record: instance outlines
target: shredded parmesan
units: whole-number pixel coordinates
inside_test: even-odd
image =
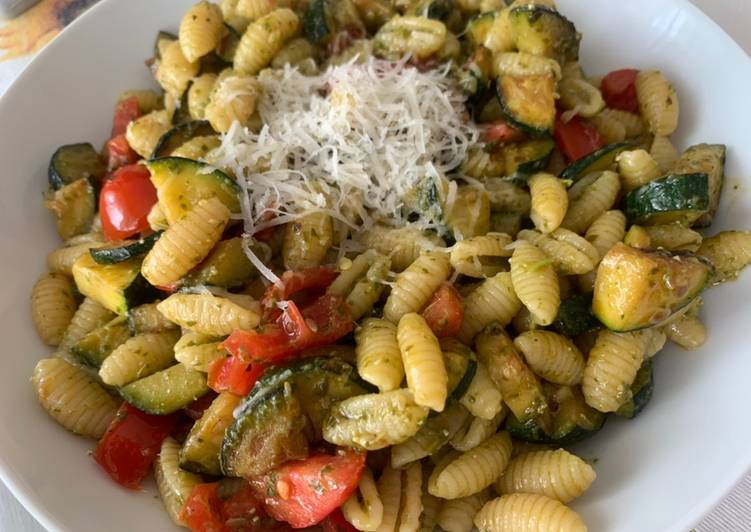
[[[256,134],[235,123],[223,137],[222,144],[212,155],[212,165],[233,171],[243,191],[241,201],[245,232],[250,235],[269,227],[290,222],[303,214],[318,211],[327,213],[356,232],[370,227],[378,221],[399,225],[406,223],[402,209],[405,196],[424,178],[440,179],[460,167],[470,146],[478,142],[479,132],[467,115],[462,94],[456,82],[448,76],[448,67],[422,72],[407,64],[407,59],[393,62],[372,58],[362,64],[348,63],[330,68],[319,76],[305,76],[293,67],[264,71],[257,77],[261,95],[258,102],[258,111],[265,126]],[[251,256],[251,260],[270,281],[279,281],[273,272]],[[431,227],[432,220],[422,219],[415,222],[422,228]],[[339,242],[340,249],[353,247],[351,242]],[[449,195],[455,198],[455,184]]]

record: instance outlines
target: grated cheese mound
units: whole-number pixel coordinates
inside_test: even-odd
[[[422,72],[407,64],[407,59],[393,62],[371,58],[363,64],[348,63],[330,68],[319,76],[305,76],[293,67],[263,71],[258,78],[261,95],[258,102],[258,111],[265,126],[256,134],[235,122],[211,157],[215,166],[229,169],[235,174],[243,191],[242,206],[246,233],[250,235],[269,227],[289,222],[306,213],[323,210],[355,232],[371,227],[377,220],[397,226],[407,223],[401,211],[404,197],[426,178],[441,179],[464,161],[469,147],[479,141],[479,132],[467,115],[462,94],[456,82],[448,76],[448,67]],[[431,220],[421,219],[414,223],[423,228],[431,227]],[[267,267],[261,272],[273,282],[278,279]]]

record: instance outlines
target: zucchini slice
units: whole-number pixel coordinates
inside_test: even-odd
[[[726,156],[726,146],[721,144],[697,144],[686,149],[670,170],[669,174],[680,174],[703,173],[707,174],[708,178],[709,197],[708,210],[693,224],[697,227],[707,227],[711,224],[719,204],[724,180],[724,167]]]
[[[106,324],[92,331],[76,342],[71,346],[70,350],[82,363],[92,367],[99,368],[105,359],[119,346],[131,337],[125,316],[118,316]]]
[[[483,45],[494,24],[496,16],[499,15],[494,11],[488,11],[490,12],[480,13],[472,17],[467,23],[465,31],[465,34],[468,39],[470,44],[475,48]]]
[[[461,67],[458,72],[459,79],[459,83],[464,93],[468,95],[471,101],[477,95],[485,93],[490,86],[492,77],[492,53],[487,49],[483,47],[478,47]]]
[[[226,430],[220,452],[220,463],[223,475],[248,478],[265,473],[284,462],[291,460],[305,458],[308,454],[308,442],[304,433],[307,422],[300,403],[288,382],[272,388],[264,388],[256,393],[252,393],[244,402],[239,416]]]
[[[220,460],[219,456],[221,447],[227,427],[234,421],[233,412],[240,403],[242,399],[230,393],[226,392],[217,396],[211,404],[204,412],[200,419],[196,421],[189,433],[180,453],[180,467],[188,471],[215,476],[221,476]]]
[[[227,430],[221,447],[221,468],[225,475],[247,477],[263,473],[275,467],[284,461],[306,456],[308,440],[320,441],[324,419],[333,405],[347,398],[374,390],[374,388],[360,379],[352,365],[337,357],[316,357],[269,369],[256,384],[236,412],[236,419]]]
[[[500,324],[494,323],[489,326],[476,338],[477,358],[487,368],[491,378],[501,392],[504,401],[514,415],[523,423],[536,418],[548,411],[548,405],[539,380],[527,366],[503,328]]]
[[[157,190],[158,200],[169,223],[173,224],[184,216],[201,200],[210,198],[215,196],[227,206],[231,212],[236,213],[240,211],[239,199],[240,189],[234,180],[219,170],[209,171],[210,167],[204,163],[183,158],[175,157],[164,157],[150,160],[146,163],[151,173],[151,179]]]
[[[410,4],[409,8],[405,11],[405,15],[414,16],[421,16],[437,20],[445,20],[454,10],[454,0],[418,0]]]
[[[302,17],[302,27],[305,37],[314,44],[322,42],[329,37],[332,32],[332,22],[327,11],[327,4],[326,0],[313,0],[309,5]]]
[[[584,333],[590,331],[600,328],[601,324],[592,311],[592,293],[584,293],[575,295],[563,300],[560,305],[558,314],[553,324],[553,328],[562,335],[572,338]]]
[[[592,436],[601,429],[605,422],[606,416],[586,404],[585,400],[579,388],[546,384],[546,396],[551,410],[542,416],[522,422],[511,413],[507,416],[505,428],[513,437],[519,440],[536,443],[553,444],[557,446],[564,446],[571,445]]]
[[[467,391],[477,371],[477,363],[474,359],[452,351],[443,351],[444,361],[448,377],[447,386],[448,394],[446,405],[453,404],[461,399]]]
[[[613,143],[605,146],[571,163],[565,168],[561,174],[561,179],[576,181],[583,177],[593,173],[613,169],[615,166],[615,159],[621,152],[629,149],[633,149],[633,145],[629,143]]]
[[[196,137],[214,135],[215,133],[209,122],[204,120],[195,120],[186,122],[173,127],[162,136],[157,143],[152,156],[154,159],[171,155],[173,151],[181,146],[186,142]]]
[[[123,315],[131,308],[141,304],[155,301],[159,297],[159,292],[143,278],[140,272],[141,260],[133,259],[115,264],[105,265],[96,263],[90,254],[86,253],[77,259],[72,268],[72,273],[79,291],[84,295],[93,299],[106,308],[118,314]]]
[[[586,404],[584,397],[579,387],[548,385],[547,394],[548,400],[551,407],[552,422],[549,429],[551,442],[563,446],[570,445],[583,440],[593,435],[601,429],[605,422],[607,416]]]
[[[180,99],[179,102],[172,97],[171,96],[173,104],[165,106],[172,110],[172,119],[171,121],[174,126],[191,122],[193,119],[190,115],[188,101],[188,90],[185,90]]]
[[[177,411],[209,392],[205,374],[189,368],[182,364],[177,364],[127,385],[120,389],[120,394],[128,403],[145,412],[156,415],[166,415]]]
[[[88,179],[80,179],[53,192],[50,198],[45,201],[45,207],[55,215],[57,229],[61,237],[66,240],[75,236],[88,232],[94,220],[97,204],[96,191]]]
[[[401,469],[413,462],[434,454],[442,448],[463,428],[469,425],[471,416],[463,406],[457,404],[446,408],[443,412],[428,416],[417,433],[409,439],[402,443],[394,445],[390,449],[392,467]]]
[[[658,325],[695,299],[705,287],[713,271],[710,261],[689,252],[670,252],[639,249],[618,243],[604,256],[597,272],[592,306],[594,314],[605,326],[614,331],[625,332]]]
[[[505,117],[511,124],[532,136],[548,136],[552,133],[556,114],[555,103],[555,94],[556,82],[554,74],[517,75],[511,74],[503,74],[498,77],[496,83],[496,96],[501,109]]]
[[[178,36],[172,33],[166,31],[161,30],[158,33],[154,42],[154,58],[161,59],[162,51],[170,42],[178,40]]]
[[[631,223],[645,225],[652,225],[678,223],[688,226],[708,212],[709,204],[709,179],[707,173],[694,173],[692,174],[673,174],[648,183],[628,193],[625,202],[626,215]]]
[[[508,145],[503,148],[503,155],[505,163],[505,174],[516,180],[526,181],[532,175],[545,169],[547,166],[556,143],[551,139],[535,139],[523,142]]]
[[[636,417],[646,406],[651,399],[654,391],[653,364],[651,357],[645,361],[640,368],[631,386],[631,392],[632,398],[621,406],[616,412],[617,415],[630,419]]]
[[[509,235],[514,239],[521,229],[524,216],[522,213],[509,211],[496,211],[491,213],[490,228],[490,232],[505,233]]]
[[[310,422],[315,438],[320,438],[323,420],[334,403],[361,394],[377,390],[373,386],[361,379],[352,365],[338,357],[319,356],[276,367],[267,371],[254,387],[251,393],[268,388],[276,388],[287,382],[291,385],[295,395],[300,401],[304,413]],[[242,411],[250,407],[244,403]]]
[[[92,248],[89,252],[96,263],[106,265],[115,264],[133,259],[146,254],[153,246],[162,234],[162,230],[135,241],[125,241],[109,245],[99,248]]]
[[[543,5],[529,3],[511,8],[509,16],[511,29],[514,36],[516,47],[519,51],[553,58],[561,65],[578,60],[581,35],[577,31],[574,24],[553,8]]]
[[[101,181],[106,172],[106,167],[99,154],[90,143],[80,143],[76,144],[64,145],[57,149],[51,158],[48,169],[48,181],[51,188],[57,190],[80,179],[86,178],[95,183]]]
[[[239,285],[256,275],[257,271],[248,258],[243,249],[241,236],[218,242],[214,248],[203,262],[191,273],[186,277],[185,285],[207,285],[231,288]]]

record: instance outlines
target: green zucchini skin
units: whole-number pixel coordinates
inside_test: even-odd
[[[305,37],[314,44],[322,42],[330,36],[331,32],[329,17],[327,11],[326,0],[313,0],[309,5],[302,18],[302,26]]]
[[[227,429],[221,449],[220,464],[224,475],[247,477],[264,473],[285,461],[307,456],[308,443],[322,440],[322,424],[332,405],[350,397],[375,391],[374,387],[361,379],[352,365],[337,357],[322,356],[298,361],[269,369],[256,383],[248,396],[236,410],[236,419]]]
[[[635,417],[642,412],[652,398],[654,387],[653,362],[650,358],[642,364],[631,387],[632,399],[620,407],[616,412],[617,415],[630,419]]]
[[[545,169],[549,162],[555,146],[555,142],[549,138],[542,138],[540,139],[535,139],[520,143],[512,144],[504,147],[504,155],[506,163],[506,174],[512,178],[518,185],[524,185],[530,176]]]
[[[214,399],[211,404],[204,412],[200,419],[195,422],[188,435],[180,451],[179,463],[181,468],[196,473],[214,476],[221,476],[220,457],[220,450],[226,429],[234,420],[233,412],[242,399],[228,392],[223,392]]]
[[[171,224],[189,212],[200,200],[216,196],[233,212],[240,212],[239,196],[241,189],[235,180],[219,170],[211,170],[210,166],[204,163],[185,158],[169,156],[149,160],[146,165],[150,172],[152,182],[157,190],[157,196],[167,219]]]
[[[477,361],[468,357],[467,361],[466,368],[461,377],[453,388],[449,390],[449,392],[446,403],[447,406],[454,404],[460,400],[467,391],[477,371]]]
[[[690,225],[708,211],[709,205],[709,179],[707,173],[694,173],[692,174],[673,174],[650,182],[630,192],[625,198],[625,211],[630,223],[645,225],[655,224],[678,223]]]
[[[68,184],[57,190],[51,190],[49,195],[45,202],[45,207],[54,214],[58,232],[62,238],[66,240],[89,231],[96,215],[97,203],[97,194],[94,186],[88,178],[82,178]]]
[[[205,374],[189,368],[182,364],[177,364],[129,384],[120,389],[120,394],[128,403],[145,412],[156,415],[166,415],[178,411],[204,395],[209,391]]]
[[[553,328],[559,333],[570,338],[575,337],[583,333],[594,330],[600,327],[601,323],[594,315],[592,311],[592,293],[584,293],[575,295],[563,300],[560,305],[558,314],[553,324]]]
[[[558,406],[545,423],[542,418],[533,418],[521,423],[510,411],[505,423],[505,428],[514,438],[534,443],[553,444],[559,446],[566,446],[574,444],[589,438],[601,430],[606,420],[606,416],[586,405],[580,391],[574,390],[572,397]],[[545,427],[550,427],[546,433]]]
[[[188,90],[185,90],[183,94],[180,99],[180,104],[174,111],[172,118],[172,124],[176,126],[179,125],[191,122],[193,119],[190,115],[189,111],[188,100]]]
[[[509,16],[512,29],[515,35],[515,44],[520,51],[553,58],[561,65],[578,60],[581,37],[574,24],[555,9],[544,5],[527,4],[511,8]]]
[[[173,151],[189,140],[201,136],[214,135],[215,133],[209,122],[204,120],[194,120],[181,123],[168,130],[159,140],[152,154],[152,159],[169,156]]]
[[[487,12],[483,13],[479,13],[473,16],[468,20],[465,31],[465,34],[471,44],[476,48],[482,45],[487,35],[490,31],[494,23],[496,15],[496,12]]]
[[[152,248],[163,232],[159,231],[135,241],[127,241],[122,243],[122,245],[114,247],[92,248],[89,252],[96,263],[106,265],[115,264],[129,260],[145,254]]]
[[[405,13],[405,15],[419,16],[424,16],[431,19],[440,20],[444,20],[450,15],[454,8],[454,4],[453,0],[424,0],[416,2],[409,7]]]
[[[288,381],[293,382],[299,379],[308,379],[313,375],[328,378],[335,377],[343,383],[349,384],[362,389],[362,393],[374,393],[378,391],[376,387],[362,379],[352,365],[339,357],[335,356],[318,356],[272,367],[261,376],[254,386],[248,398],[248,403],[252,394],[267,388],[273,388]],[[246,408],[245,402],[241,408]]]
[[[161,293],[140,274],[140,260],[134,259],[114,264],[105,265],[96,263],[90,254],[83,254],[73,266],[73,276],[77,286],[81,293],[95,300],[113,312],[122,315],[126,314],[130,308],[157,300]]]
[[[159,43],[163,41],[178,41],[178,36],[170,32],[160,30],[157,34],[157,36],[154,42],[153,50],[154,52],[154,58],[161,59],[161,55],[159,49]]]
[[[617,143],[609,144],[571,163],[565,168],[561,174],[561,179],[574,181],[574,182],[587,175],[596,172],[604,171],[610,169],[614,166],[617,155],[626,150],[633,149],[633,144],[623,142]]]
[[[290,384],[272,388],[266,388],[254,395],[252,401],[245,400],[239,417],[226,430],[220,453],[220,465],[223,475],[248,478],[256,475],[263,474],[286,461],[305,458],[308,453],[308,441],[305,434],[306,420],[300,402],[292,391]]]
[[[257,275],[257,271],[248,258],[243,249],[241,236],[220,241],[200,265],[186,277],[185,284],[189,286],[194,285],[207,285],[231,288],[240,285],[245,281]]]
[[[48,181],[51,189],[57,190],[68,184],[83,178],[89,179],[93,183],[99,183],[106,173],[106,167],[99,154],[90,143],[78,143],[60,146],[51,157],[48,169]]]
[[[506,120],[513,126],[527,134],[534,137],[549,137],[553,130],[555,118],[555,80],[552,74],[546,75],[512,76],[507,74],[499,76],[496,80],[496,96],[501,112]],[[546,99],[546,106],[540,106],[541,96]]]
[[[618,332],[627,332],[661,325],[677,312],[693,301],[706,287],[714,271],[713,265],[705,258],[688,251],[678,252],[638,249],[618,242],[604,257],[598,269],[592,304],[592,311],[599,321],[609,329]]]
[[[724,182],[724,168],[726,157],[726,146],[721,144],[697,144],[686,149],[670,170],[670,174],[706,173],[708,176],[709,198],[708,210],[694,223],[695,227],[705,228],[711,225],[718,207]]]
[[[120,345],[130,337],[130,333],[124,316],[119,316],[108,323],[90,332],[71,346],[69,350],[81,362],[89,367],[99,368],[107,357]]]

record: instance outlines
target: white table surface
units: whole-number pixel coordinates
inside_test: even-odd
[[[751,475],[748,475],[736,488],[706,519],[695,528],[695,532],[751,532]],[[747,52],[751,55],[751,33],[747,30],[751,22],[751,0],[691,0],[731,35]],[[40,526],[16,500],[0,481],[0,532],[45,532],[44,528]]]

